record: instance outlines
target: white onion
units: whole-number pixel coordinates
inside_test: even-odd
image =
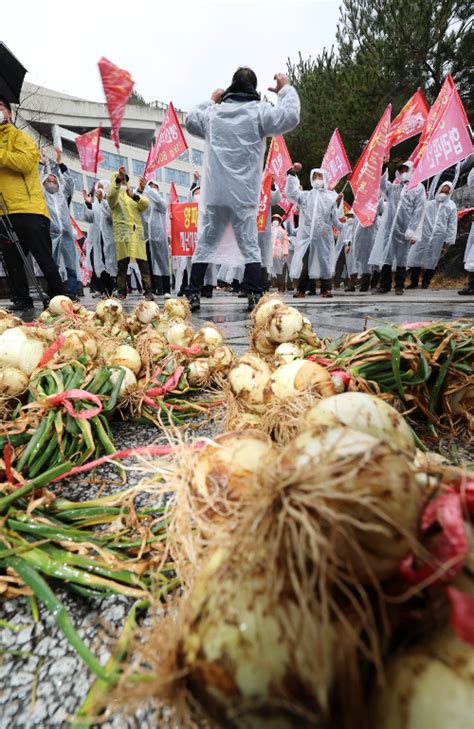
[[[305,424],[309,427],[321,426],[325,427],[340,424],[345,425],[354,430],[367,433],[385,442],[390,446],[411,455],[415,454],[415,442],[413,432],[402,415],[386,402],[375,396],[366,393],[348,392],[335,395],[318,402],[305,414]]]
[[[55,316],[59,316],[66,315],[74,311],[74,304],[72,300],[67,296],[63,295],[57,295],[52,298],[49,302],[48,307],[49,311]]]
[[[15,367],[8,366],[6,367],[0,368],[0,398],[5,397],[7,398],[16,396],[22,393],[27,389],[29,382],[28,376],[21,370]]]
[[[275,397],[282,400],[299,394],[303,392],[309,393],[316,392],[326,397],[334,394],[335,390],[332,380],[327,370],[314,362],[307,360],[298,359],[280,366],[274,371],[269,379],[265,388],[264,396],[265,402],[270,402]]]
[[[134,310],[134,316],[143,324],[148,324],[158,319],[159,319],[160,313],[159,307],[157,303],[153,301],[146,300],[137,304]]]
[[[187,370],[187,377],[189,384],[193,387],[205,387],[209,382],[211,374],[209,363],[207,359],[196,359],[188,363]]]
[[[123,311],[123,307],[120,301],[116,299],[110,298],[98,302],[96,306],[96,314],[102,322],[109,322],[116,321],[121,315]]]
[[[188,319],[190,316],[190,310],[189,305],[187,301],[183,299],[171,298],[165,300],[163,305],[164,311],[170,318],[175,317],[182,319]]]
[[[92,359],[96,357],[97,353],[97,344],[93,336],[81,330],[70,329],[63,332],[62,333],[65,338],[64,342],[59,350],[58,357],[65,359],[74,359],[85,354]]]
[[[222,346],[224,341],[222,336],[216,327],[206,324],[197,332],[193,340],[193,345],[199,346],[204,354],[211,354],[217,348]]]
[[[298,310],[292,307],[285,306],[276,308],[270,315],[265,325],[264,333],[271,340],[278,343],[291,342],[297,339],[303,330],[304,324],[302,315]]]
[[[254,332],[251,336],[251,341],[252,349],[256,351],[258,354],[267,355],[273,355],[275,347],[274,343],[270,341],[265,331],[262,329]]]
[[[134,343],[142,358],[148,358],[153,361],[160,359],[169,351],[166,343],[160,334],[154,330],[142,332],[135,338]]]
[[[256,326],[261,326],[265,321],[271,312],[276,308],[285,307],[285,304],[281,300],[274,298],[266,298],[268,299],[263,299],[257,304],[252,313],[252,317],[254,320]]]
[[[136,349],[128,345],[120,345],[114,350],[109,359],[110,364],[117,366],[123,366],[129,368],[136,377],[139,373],[142,365],[140,356]]]
[[[209,363],[211,370],[218,370],[227,369],[234,363],[236,358],[234,352],[230,348],[225,346],[222,346],[215,349],[212,353],[209,358]]]
[[[0,367],[5,366],[11,366],[16,367],[29,375],[38,365],[43,355],[45,349],[43,343],[31,332],[25,328],[19,327],[8,329],[0,335]]]
[[[164,333],[167,341],[170,344],[181,347],[190,347],[194,334],[192,327],[183,321],[177,321],[168,327]]]
[[[239,401],[248,409],[255,412],[262,412],[265,410],[264,397],[264,390],[269,378],[271,374],[271,369],[265,361],[254,355],[248,354],[242,356],[234,366],[229,370],[228,379],[232,391]]]
[[[9,315],[8,313],[3,310],[0,310],[0,334],[7,330],[7,329],[22,325],[23,321],[19,318],[14,316]]]
[[[124,378],[123,378],[119,392],[119,398],[122,398],[136,388],[137,384],[137,380],[133,371],[124,365],[120,365],[119,367],[112,372],[110,377],[110,381],[114,384],[116,383],[120,375],[121,371],[125,372]]]
[[[294,343],[284,343],[280,344],[275,350],[274,355],[274,360],[277,365],[280,365],[289,363],[296,359],[302,358],[303,352],[301,347]]]

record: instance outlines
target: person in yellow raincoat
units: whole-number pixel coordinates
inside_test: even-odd
[[[139,183],[137,188],[133,193],[128,184],[129,178],[123,165],[111,178],[111,184],[107,192],[107,203],[111,211],[116,249],[118,270],[117,279],[117,286],[120,299],[125,299],[127,294],[126,276],[129,263],[131,259],[136,261],[140,270],[145,298],[153,300],[150,271],[147,259],[145,238],[141,215],[149,207],[149,201],[143,194],[146,183],[145,177],[139,177]]]

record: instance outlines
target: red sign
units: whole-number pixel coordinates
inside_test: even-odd
[[[166,112],[159,133],[151,148],[145,171],[145,176],[149,175],[157,169],[168,164],[180,156],[188,147],[188,146],[172,103],[171,101]]]
[[[329,189],[333,189],[339,180],[347,174],[351,172],[351,168],[337,127],[334,131],[323,159],[321,166],[328,174],[328,185]]]
[[[119,139],[119,130],[123,117],[134,83],[129,72],[118,67],[103,56],[98,63],[111,122],[111,135],[117,149],[119,149],[120,144]]]
[[[283,192],[286,187],[287,175],[287,171],[293,164],[285,142],[284,137],[281,135],[277,137],[273,137],[268,154],[264,172],[272,172],[275,176],[275,181],[282,195],[282,199],[278,204],[285,212],[288,211],[292,204],[286,197]]]
[[[95,173],[96,175],[98,163],[102,161],[104,158],[100,151],[100,134],[101,130],[100,127],[87,133],[77,136],[75,140],[80,159],[81,168],[85,171]]]
[[[257,227],[259,233],[265,231],[267,222],[270,205],[270,198],[272,182],[272,178],[269,172],[263,174],[260,194],[259,209],[257,217]]]
[[[458,210],[457,215],[458,220],[460,220],[467,215],[473,212],[474,211],[474,207],[469,207],[471,208],[467,208],[460,210]]]
[[[466,115],[457,91],[453,89],[446,104],[436,120],[420,151],[413,175],[408,184],[408,189],[412,188],[417,184],[435,175],[469,156],[474,150],[469,133],[466,126]]]
[[[362,226],[367,227],[373,223],[377,214],[382,168],[390,125],[391,105],[388,105],[351,175],[350,182],[355,197],[352,208]]]
[[[198,203],[172,203],[170,207],[171,231],[171,256],[192,256],[197,242]]]
[[[430,109],[422,89],[418,89],[405,105],[392,122],[388,136],[386,153],[392,147],[422,132],[428,117]]]

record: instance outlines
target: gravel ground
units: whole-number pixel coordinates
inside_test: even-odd
[[[34,623],[26,597],[0,603],[0,729],[32,728],[51,729],[67,727],[87,694],[93,678],[57,627],[52,616],[40,606],[40,620]],[[458,300],[442,295],[431,300],[404,301],[402,306],[387,299],[379,305],[378,301],[356,297],[324,306],[318,301],[317,306],[299,305],[323,336],[335,336],[345,331],[362,330],[365,317],[371,315],[395,321],[413,321],[427,316],[445,318],[469,315],[468,307],[459,307]],[[94,603],[59,589],[57,595],[65,605],[80,636],[103,664],[107,661],[132,601],[116,596]],[[193,318],[196,326],[207,318],[217,322],[223,327],[228,342],[240,353],[245,349],[247,336],[245,315],[241,311],[243,304],[234,297],[222,296]],[[73,500],[83,500],[96,495],[99,488],[102,495],[124,486],[118,482],[116,469],[110,464],[97,469],[97,475],[106,485],[93,486],[86,480],[77,478],[62,485],[61,496]],[[159,442],[156,429],[152,426],[114,421],[113,428],[117,449]],[[104,729],[158,728],[161,722],[152,708],[138,710],[130,720],[119,714],[101,724]],[[128,485],[135,485],[144,474],[133,469],[134,462],[129,462]],[[197,432],[210,437],[215,431],[215,424],[205,423]],[[459,453],[467,459],[474,459],[473,451],[462,446]],[[3,627],[1,620],[10,623],[16,630]]]

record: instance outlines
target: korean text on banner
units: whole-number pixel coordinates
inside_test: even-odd
[[[97,172],[98,163],[104,159],[100,151],[100,127],[87,133],[77,136],[75,140],[76,146],[78,150],[82,170],[96,174]]]
[[[324,156],[321,166],[328,174],[328,185],[329,189],[333,189],[339,180],[347,174],[351,172],[351,167],[337,127],[333,133]]]
[[[272,182],[271,174],[268,172],[263,175],[262,180],[258,213],[257,218],[257,227],[259,233],[265,231],[267,222],[270,205],[270,198]]]
[[[408,185],[409,190],[417,184],[435,175],[469,156],[474,150],[470,136],[466,126],[466,115],[458,94],[453,92],[450,96],[447,104],[432,128],[429,137],[424,144],[422,154],[418,159],[413,175]]]
[[[161,127],[154,144],[152,145],[145,170],[145,176],[149,176],[157,169],[168,164],[172,161],[176,159],[188,149],[188,145],[185,138],[178,119],[172,102],[171,101],[165,113]]]
[[[116,148],[119,149],[120,144],[119,137],[119,131],[124,114],[134,83],[130,73],[128,71],[121,69],[103,56],[98,63],[111,122],[111,136]]]
[[[185,256],[189,257],[193,255],[197,242],[198,203],[174,203],[170,205],[171,231],[171,256]]]
[[[282,200],[277,204],[286,212],[291,208],[292,204],[286,197],[284,193],[286,186],[287,174],[287,170],[292,167],[292,161],[283,136],[281,135],[273,138],[270,146],[265,167],[265,172],[272,172],[275,176],[275,181],[282,195]]]
[[[388,105],[355,167],[350,179],[350,183],[355,197],[352,208],[362,226],[367,227],[374,222],[377,212],[380,190],[381,175],[386,146],[388,132],[390,127],[391,105]]]
[[[387,152],[392,147],[422,132],[428,117],[430,109],[422,89],[418,89],[405,105],[395,118],[391,124],[387,142]]]

